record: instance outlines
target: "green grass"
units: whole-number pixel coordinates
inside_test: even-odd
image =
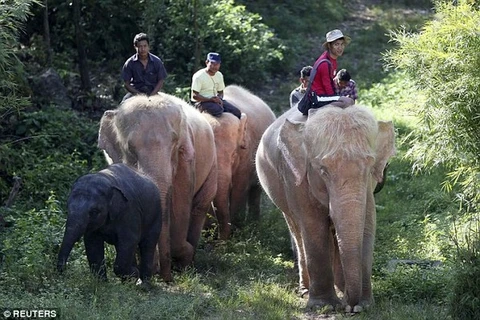
[[[295,294],[298,276],[294,271],[288,232],[281,213],[265,197],[262,204],[263,214],[261,221],[236,232],[231,241],[215,242],[207,235],[203,238],[196,256],[195,266],[183,273],[175,273],[175,283],[168,285],[155,278],[153,291],[146,292],[130,283],[122,283],[113,275],[111,267],[114,251],[110,246],[108,251],[109,283],[99,283],[89,274],[82,244],[77,244],[65,276],[60,277],[53,271],[55,255],[50,245],[52,238],[32,237],[35,247],[24,241],[18,251],[9,250],[12,256],[4,259],[11,262],[3,266],[0,281],[0,308],[9,307],[33,308],[37,306],[58,308],[62,318],[69,319],[304,319],[321,315],[319,311],[313,312],[304,310],[306,301]],[[438,189],[445,173],[439,168],[427,174],[413,174],[410,162],[403,156],[407,147],[402,141],[408,133],[408,128],[414,121],[397,116],[396,121],[402,121],[404,127],[397,137],[398,155],[391,161],[386,187],[376,196],[378,215],[373,281],[374,293],[377,305],[356,318],[364,319],[447,319],[446,302],[446,287],[449,280],[448,257],[452,251],[447,234],[449,230],[448,217],[456,208],[452,198]],[[393,272],[386,270],[389,259],[429,259],[447,262],[442,267],[434,269],[398,268]],[[47,219],[38,231],[48,231],[57,243],[61,238],[57,231],[62,228],[62,221],[55,220],[53,215],[47,215]],[[54,201],[49,201],[44,212],[59,210]],[[22,234],[9,233],[13,240],[18,239]],[[31,218],[25,216],[17,220],[17,225],[23,225],[21,220]],[[337,319],[346,319],[350,316],[338,314]],[[31,256],[30,261],[21,260],[25,256]],[[41,214],[34,214],[40,220]]]

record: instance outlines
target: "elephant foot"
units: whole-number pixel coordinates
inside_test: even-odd
[[[160,270],[160,276],[163,280],[164,282],[169,283],[173,282],[173,277],[171,271],[166,271]]]
[[[121,278],[122,282],[124,282],[129,281],[133,279],[136,281],[139,277],[139,272],[137,268],[136,267],[126,268],[118,267],[120,266],[116,265],[114,267],[114,272],[117,276]]]
[[[172,269],[176,271],[182,272],[186,270],[189,267],[193,265],[193,259],[176,258],[178,259],[172,259]]]
[[[150,279],[144,279],[143,281],[140,279],[139,278],[136,282],[136,286],[142,291],[148,292],[152,290],[154,288],[153,284],[148,280]]]
[[[348,304],[345,308],[345,312],[348,313],[359,313],[363,311],[363,307],[358,305],[355,305],[353,308],[349,305]]]
[[[327,313],[332,312],[332,311],[341,309],[343,306],[341,302],[338,298],[322,299],[315,298],[309,297],[307,304],[307,308],[310,309],[321,309],[322,314],[323,313]]]
[[[302,298],[306,298],[308,296],[308,292],[309,292],[308,288],[302,287],[301,286],[298,290],[298,295]]]
[[[64,273],[64,272],[66,268],[65,264],[57,264],[57,272],[61,274]]]
[[[367,301],[361,301],[360,303],[352,307],[351,305],[346,305],[345,310],[346,313],[360,313],[367,309],[370,305],[371,304]]]

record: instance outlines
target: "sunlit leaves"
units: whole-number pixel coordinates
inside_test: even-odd
[[[480,149],[480,92],[478,88],[480,77],[478,72],[480,65],[480,12],[465,1],[461,1],[457,6],[444,2],[438,2],[436,18],[425,25],[420,33],[412,34],[402,30],[392,33],[392,39],[399,44],[399,48],[388,54],[389,61],[392,66],[404,70],[417,89],[418,95],[426,97],[425,103],[413,102],[423,123],[415,132],[416,138],[409,153],[416,161],[416,167],[421,169],[432,165],[443,164],[451,168],[450,183],[459,183],[470,197],[478,197],[480,185],[478,178],[480,171],[480,163],[479,159]],[[451,188],[447,182],[446,187]]]

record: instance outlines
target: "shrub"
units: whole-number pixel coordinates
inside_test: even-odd
[[[415,303],[421,300],[435,304],[443,303],[448,291],[447,286],[449,278],[449,268],[435,268],[427,269],[414,265],[412,266],[398,266],[394,272],[389,273],[385,273],[383,277],[375,279],[375,286],[374,293],[378,295],[380,300],[387,299],[400,301],[403,303]]]
[[[0,239],[1,249],[0,253],[3,257],[3,262],[0,269],[0,272],[4,272],[8,275],[6,281],[20,285],[27,291],[33,291],[37,290],[44,285],[44,281],[49,278],[54,270],[55,263],[54,263],[63,234],[63,227],[65,220],[60,202],[56,198],[53,192],[45,204],[45,208],[39,210],[33,209],[26,211],[15,210],[12,214],[13,222],[13,226],[5,230]]]
[[[450,191],[453,184],[460,184],[467,195],[480,201],[480,184],[477,177],[480,172],[480,164],[478,156],[480,152],[480,132],[478,128],[480,124],[479,110],[480,102],[480,92],[478,88],[480,77],[477,71],[480,67],[480,57],[477,53],[480,49],[480,10],[470,1],[459,1],[458,6],[449,2],[437,1],[437,18],[429,22],[419,34],[411,34],[404,31],[393,33],[392,37],[400,46],[394,51],[389,52],[387,59],[393,66],[405,70],[409,78],[419,91],[412,102],[424,125],[417,127],[414,133],[416,137],[409,154],[416,162],[417,168],[425,168],[442,163],[451,168],[450,181],[443,185]],[[425,102],[420,97],[425,96]]]
[[[0,2],[0,200],[3,192],[4,194],[8,188],[8,182],[4,179],[7,175],[5,167],[7,161],[11,153],[10,146],[15,139],[12,136],[9,123],[20,111],[29,104],[28,99],[22,96],[22,88],[23,67],[15,54],[15,47],[17,43],[17,36],[28,16],[30,11],[30,6],[36,3],[36,1],[28,0],[20,0],[8,4],[4,1]]]
[[[450,293],[448,301],[449,311],[453,319],[476,319],[480,318],[480,230],[480,224],[477,215],[477,219],[465,224],[469,226],[463,236],[456,235],[457,253],[453,270],[453,274]]]
[[[480,318],[480,240],[476,239],[470,248],[461,250],[458,254],[454,277],[452,283],[449,304],[449,309],[451,316],[455,319],[476,319]]]
[[[478,87],[480,76],[477,71],[480,67],[480,57],[477,53],[480,49],[480,14],[477,1],[436,1],[436,19],[429,22],[419,34],[411,34],[404,31],[393,33],[392,38],[400,44],[397,50],[388,53],[387,59],[392,65],[405,71],[410,81],[415,84],[418,92],[413,103],[422,124],[414,129],[412,143],[408,156],[415,161],[415,168],[427,170],[442,164],[449,169],[448,180],[443,183],[444,189],[450,191],[456,186],[461,189],[458,198],[473,211],[473,215],[463,210],[463,214],[468,217],[476,217],[480,202],[480,182],[478,178],[480,174],[480,132],[478,128],[480,124],[480,94]],[[459,246],[455,272],[452,277],[454,292],[450,305],[450,312],[453,317],[460,319],[478,318],[480,305],[478,276],[480,271],[478,267],[479,257],[478,234],[466,247]]]
[[[17,115],[10,118],[7,124],[16,139],[9,145],[0,145],[1,158],[0,163],[6,177],[4,181],[8,182],[13,176],[19,176],[23,179],[22,191],[20,195],[23,199],[41,204],[46,200],[51,191],[56,191],[60,199],[64,199],[71,183],[77,177],[86,173],[92,168],[98,168],[106,165],[96,145],[98,125],[91,120],[81,116],[70,110],[61,110],[54,107],[47,107],[33,112],[21,112]],[[0,195],[5,196],[9,190],[7,182],[0,191]]]

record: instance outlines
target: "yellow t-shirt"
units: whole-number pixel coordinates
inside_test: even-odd
[[[207,72],[205,68],[199,70],[192,76],[191,97],[192,101],[196,101],[193,98],[193,91],[197,91],[201,95],[205,97],[210,98],[217,95],[219,91],[223,91],[225,87],[223,75],[220,71],[217,71],[214,76],[210,76]]]

